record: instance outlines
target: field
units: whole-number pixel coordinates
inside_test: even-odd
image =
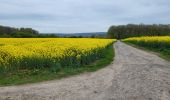
[[[137,37],[124,39],[123,41],[129,43],[134,44],[138,46],[143,47],[150,50],[160,53],[162,57],[164,57],[168,59],[170,59],[170,36],[153,36],[151,37]]]
[[[46,39],[40,38],[1,38],[0,41],[0,74],[1,78],[0,83],[4,84],[8,84],[14,83],[14,85],[16,80],[17,82],[15,83],[23,83],[29,79],[23,79],[25,80],[21,82],[18,82],[18,80],[23,78],[26,76],[27,78],[31,78],[31,75],[36,76],[41,76],[42,80],[46,80],[50,79],[51,75],[50,77],[51,73],[56,73],[63,74],[60,76],[65,76],[65,74],[72,74],[79,73],[78,71],[84,72],[82,71],[88,69],[85,66],[92,64],[96,61],[104,58],[104,60],[107,52],[108,54],[108,49],[110,50],[111,54],[110,60],[106,59],[107,61],[102,62],[98,65],[98,68],[93,66],[90,70],[93,70],[97,69],[103,65],[110,62],[113,57],[112,53],[113,49],[112,45],[115,40],[111,39],[86,39],[88,38],[80,39],[58,38],[44,38]],[[37,77],[32,80],[29,82],[37,81]],[[52,74],[53,78],[57,76],[53,75]],[[12,78],[13,81],[9,82]],[[42,78],[45,76],[45,79]],[[2,78],[5,77],[4,79]]]

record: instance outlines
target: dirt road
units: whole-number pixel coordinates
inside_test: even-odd
[[[116,57],[114,62],[105,68],[93,73],[86,73],[68,78],[46,82],[39,83],[26,85],[16,86],[4,87],[0,87],[0,100],[170,100],[170,63],[160,58],[155,55],[139,50],[120,42],[116,42],[115,47]]]

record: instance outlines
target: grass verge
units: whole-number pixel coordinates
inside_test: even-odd
[[[0,71],[0,86],[21,85],[19,84],[22,84],[33,83],[45,81],[49,80],[60,79],[64,77],[68,77],[72,75],[76,75],[85,72],[93,72],[105,67],[106,65],[110,64],[113,60],[115,53],[114,55],[114,51],[113,46],[109,46],[105,53],[105,56],[99,59],[92,63],[92,64],[79,67],[66,67],[62,69],[57,72],[53,72],[50,70],[46,68],[42,69],[28,70],[10,71],[5,73],[1,73]]]
[[[166,48],[157,48],[145,47],[141,46],[128,42],[123,42],[130,45],[136,48],[141,49],[145,51],[150,52],[157,55],[162,58],[166,60],[170,61],[170,50]]]

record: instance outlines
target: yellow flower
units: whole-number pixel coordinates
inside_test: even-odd
[[[91,55],[98,51],[102,49],[104,49],[108,46],[112,44],[115,40],[111,39],[93,39],[85,38],[79,39],[59,38],[15,38],[1,38],[0,41],[0,65],[6,65],[6,66],[13,63],[19,63],[21,65],[22,62],[27,62],[24,64],[29,64],[28,62],[32,59],[36,59],[31,62],[35,61],[36,64],[35,65],[39,64],[40,62],[37,61],[38,59],[43,60],[48,60],[54,63],[58,61],[67,61],[66,58],[70,57],[75,58],[81,60],[82,56],[87,55]],[[69,62],[64,62],[67,63]]]

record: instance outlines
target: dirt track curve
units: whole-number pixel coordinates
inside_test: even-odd
[[[170,63],[162,59],[157,56],[129,46],[121,42],[118,42],[114,44],[116,56],[114,62],[108,66],[96,72],[90,73],[86,73],[68,78],[64,78],[64,79],[45,82],[25,85],[17,86],[0,87],[0,100],[170,100]]]

